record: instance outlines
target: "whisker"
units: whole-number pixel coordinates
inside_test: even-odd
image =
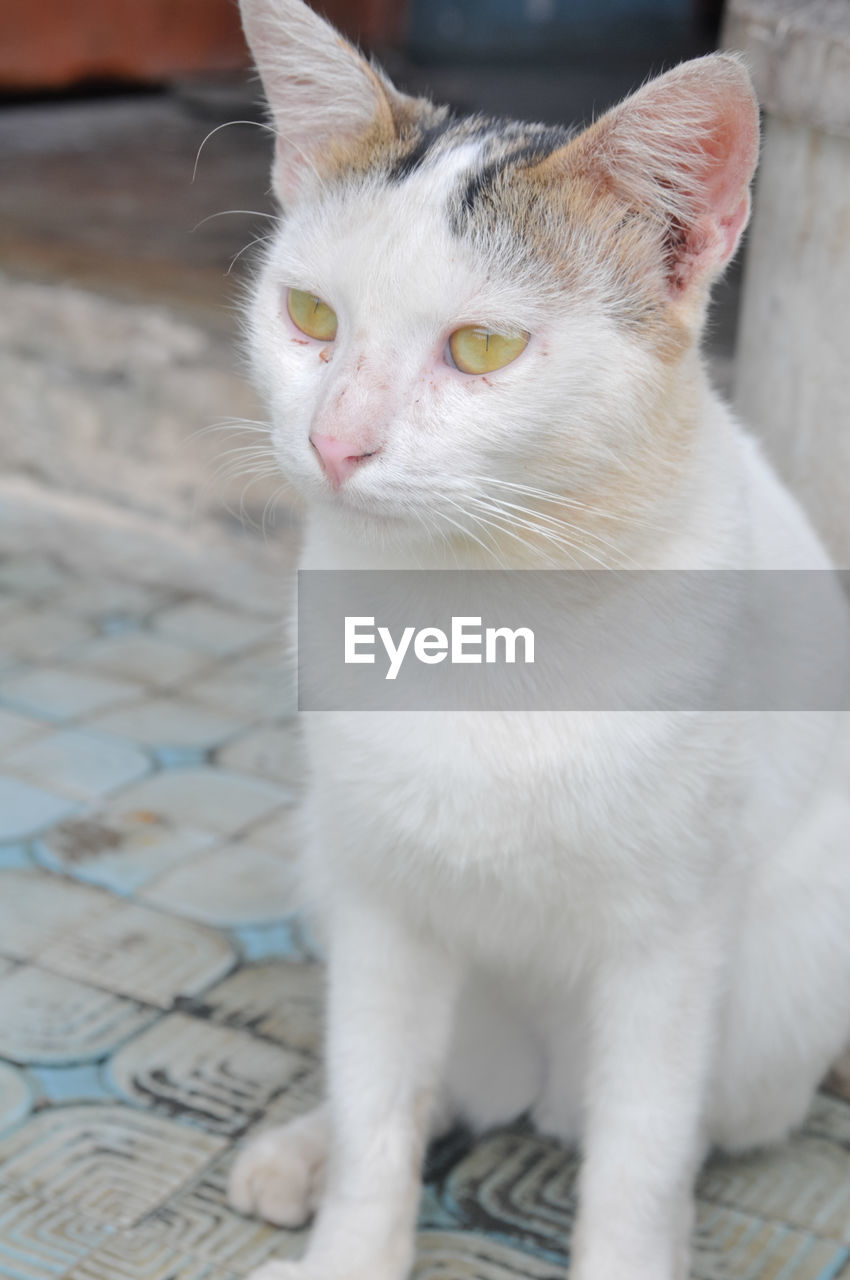
[[[268,235],[258,235],[241,248],[233,257],[224,275],[229,275],[236,263],[242,255],[258,244],[269,241],[271,237]]]
[[[511,537],[527,550],[534,551],[536,555],[541,555],[541,550],[526,538],[522,537],[517,531],[515,526],[519,524],[520,528],[533,529],[527,522],[517,520],[507,515],[501,515],[497,511],[490,509],[490,515],[496,517],[492,525],[506,535]],[[544,532],[543,535],[545,539],[569,554],[572,544],[563,538],[557,538]],[[556,568],[559,562],[546,553],[542,552],[547,562]],[[575,557],[570,557],[575,564]]]
[[[486,555],[496,558],[496,554],[493,548],[489,547],[471,531],[465,528],[451,517],[444,512],[441,512],[441,516],[461,532],[464,536],[469,538],[482,548]],[[466,517],[474,520],[480,524],[475,517],[465,510],[462,506],[446,496],[446,500]]]
[[[469,478],[485,486],[495,485],[512,490],[517,493],[540,499],[553,504],[585,512],[598,518],[636,525],[654,532],[667,533],[677,532],[668,527],[643,520],[638,517],[613,512],[578,500],[557,492],[523,484],[504,480],[491,476],[473,476]]]
[[[200,144],[196,154],[191,181],[194,183],[197,173],[198,165],[202,151],[211,137],[221,130],[236,125],[249,125],[257,127],[273,134],[276,134],[274,128],[268,124],[254,120],[235,120],[225,122],[215,127],[209,131]]]
[[[485,502],[498,504],[500,508],[520,513],[516,518],[521,520],[521,515],[529,516],[532,520],[524,522],[526,527],[542,534],[555,532],[559,529],[567,530],[578,535],[581,540],[589,539],[603,547],[607,547],[616,554],[636,563],[633,558],[616,544],[596,533],[581,526],[518,504],[508,502],[502,499],[488,498]],[[472,500],[481,504],[481,498]],[[572,545],[582,546],[581,542]],[[552,526],[547,530],[546,525]]]
[[[235,215],[243,215],[254,216],[271,220],[277,220],[277,215],[268,211],[262,211],[242,209],[232,209],[212,213],[204,217],[191,228],[191,234],[195,232],[211,220],[224,216]]]
[[[226,431],[237,432],[245,431],[260,434],[271,435],[271,425],[260,421],[238,418],[230,418],[199,428],[190,434],[186,439],[193,440],[204,435]]]
[[[552,545],[568,551],[575,551],[605,568],[611,567],[586,547],[583,543],[553,529],[548,529],[536,519],[530,521],[518,516],[512,512],[502,510],[492,502],[474,498],[470,500],[482,507],[492,515],[501,515],[506,532],[515,524],[540,537]],[[557,522],[565,528],[578,533],[580,537],[595,536],[577,526],[570,525],[565,522]],[[523,543],[530,549],[534,549],[534,544],[523,538]],[[570,557],[575,563],[575,556]]]

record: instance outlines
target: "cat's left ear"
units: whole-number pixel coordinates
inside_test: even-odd
[[[396,131],[391,98],[402,100],[357,51],[302,0],[239,0],[243,25],[271,110],[277,138],[272,181],[283,206],[300,198],[336,164],[344,163],[348,155],[392,144]]]
[[[674,297],[700,283],[707,284],[732,257],[750,213],[749,185],[758,159],[759,131],[758,109],[750,78],[742,62],[734,55],[716,54],[685,63],[651,82],[602,117],[573,143],[573,161],[625,201],[661,223],[668,287]]]

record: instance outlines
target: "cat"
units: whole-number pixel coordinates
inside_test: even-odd
[[[580,1146],[579,1211],[569,1250],[575,1280],[679,1280],[687,1274],[694,1174],[713,1143],[734,1151],[781,1140],[803,1117],[815,1087],[850,1035],[850,746],[844,720],[826,713],[336,713],[303,717],[312,776],[304,806],[304,883],[323,929],[328,963],[327,1103],[248,1142],[233,1166],[228,1193],[235,1209],[290,1227],[317,1216],[303,1260],[266,1262],[251,1280],[402,1280],[412,1266],[421,1159],[428,1138],[460,1117],[477,1129],[529,1114],[542,1131]],[[826,569],[828,560],[802,511],[709,385],[698,348],[710,287],[734,252],[746,222],[758,144],[757,103],[741,60],[716,53],[663,73],[581,132],[453,114],[402,93],[300,0],[241,0],[244,27],[270,103],[276,139],[272,184],[283,211],[257,276],[246,327],[255,379],[269,407],[279,468],[305,499],[305,569],[469,568]]]

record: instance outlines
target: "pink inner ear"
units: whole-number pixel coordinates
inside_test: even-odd
[[[683,232],[671,256],[669,282],[671,290],[675,293],[683,292],[694,281],[712,269],[722,267],[732,256],[748,219],[750,205],[749,196],[746,192],[738,205],[729,215],[709,214],[697,219]]]
[[[748,219],[750,206],[749,185],[757,157],[758,137],[754,104],[750,101],[745,104],[734,102],[719,104],[713,127],[694,140],[697,144],[686,162],[692,181],[686,181],[684,194],[694,214],[693,220],[684,228],[672,255],[670,283],[674,290],[681,291],[695,278],[724,265],[732,256]]]
[[[698,173],[702,198],[699,202],[709,212],[721,218],[731,215],[740,205],[742,193],[746,191],[755,165],[757,146],[757,137],[753,125],[752,112],[744,113],[734,105],[721,109],[715,128],[705,140],[702,150],[704,158],[702,173]]]
[[[741,234],[748,220],[750,208],[749,192],[748,191],[739,202],[737,206],[729,215],[721,217],[719,225],[721,237],[720,247],[721,253],[720,261],[726,263],[734,252]]]

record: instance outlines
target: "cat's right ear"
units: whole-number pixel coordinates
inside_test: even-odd
[[[614,194],[624,207],[640,211],[650,234],[657,236],[668,293],[674,298],[699,296],[733,255],[750,211],[749,187],[758,156],[758,109],[749,76],[741,60],[735,55],[716,53],[684,63],[653,80],[602,117],[538,168],[552,181],[580,174],[598,195]]]
[[[301,0],[240,0],[243,26],[269,102],[276,135],[272,183],[284,207],[305,194],[323,175],[353,152],[365,152],[390,143],[396,132],[386,86],[366,60],[340,35]]]

